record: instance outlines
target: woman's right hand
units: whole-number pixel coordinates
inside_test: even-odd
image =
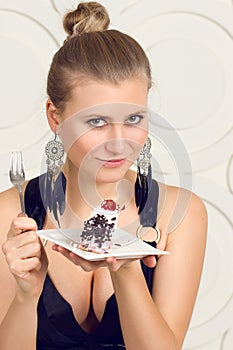
[[[18,285],[18,289],[17,293],[19,293],[21,297],[26,297],[30,296],[38,298],[42,291],[48,265],[47,256],[39,238],[36,233],[37,225],[35,221],[31,218],[19,215],[18,217],[14,219],[11,225],[7,236],[7,240],[3,245],[2,249],[11,272],[14,276]]]

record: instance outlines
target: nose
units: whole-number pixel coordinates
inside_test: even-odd
[[[111,128],[111,133],[110,131],[108,142],[107,140],[106,145],[105,147],[108,152],[116,155],[123,154],[125,150],[125,146],[126,142],[123,135],[123,127],[122,123],[112,123]]]

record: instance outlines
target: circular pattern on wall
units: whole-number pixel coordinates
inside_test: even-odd
[[[230,350],[232,349],[233,339],[233,328],[231,328],[231,329],[227,331],[223,339],[221,346],[221,350]]]
[[[133,35],[141,43],[147,52],[155,72],[155,90],[150,97],[150,107],[167,119],[178,132],[184,142],[191,159],[193,171],[200,171],[220,163],[230,155],[230,147],[233,134],[232,121],[233,69],[232,65],[233,57],[233,17],[227,6],[222,3],[217,3],[214,7],[211,0],[190,2],[183,0],[165,1],[157,1],[156,6],[153,1],[142,1],[136,4],[122,14],[121,21],[125,23],[125,30]]]
[[[227,178],[227,182],[230,192],[233,193],[233,155],[232,155],[229,161],[227,169],[227,175],[226,173]]]
[[[25,15],[15,11],[5,10],[1,10],[0,13],[0,42],[3,49],[1,56],[1,83],[2,109],[4,117],[1,121],[1,138],[5,144],[0,146],[6,152],[16,148],[26,148],[37,141],[41,138],[42,132],[48,132],[46,118],[40,118],[42,111],[42,103],[45,98],[45,84],[46,76],[52,54],[57,48],[57,44],[47,30],[36,21]],[[37,46],[40,41],[44,42],[43,46]],[[22,135],[27,135],[27,137],[22,137]]]
[[[9,166],[9,158],[11,150],[23,150],[25,160],[25,164],[30,164],[30,169],[26,169],[26,174],[30,173],[33,169],[38,172],[41,160],[34,156],[43,152],[43,146],[47,141],[49,130],[45,113],[46,87],[46,80],[50,62],[53,55],[57,50],[60,45],[59,42],[60,33],[59,28],[56,23],[58,17],[56,13],[51,13],[48,19],[45,15],[48,10],[48,6],[44,2],[40,2],[33,3],[23,0],[19,2],[11,0],[6,3],[0,5],[0,41],[1,47],[0,68],[1,80],[0,84],[1,102],[1,114],[2,114],[0,126],[1,168],[5,170],[1,184],[1,188],[7,188],[9,185],[7,170]]]

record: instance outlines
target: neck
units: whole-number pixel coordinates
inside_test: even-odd
[[[112,199],[117,202],[120,206],[128,206],[131,201],[134,200],[134,185],[136,174],[132,171],[128,171],[125,176],[125,177],[116,182],[111,183],[107,182],[96,182],[94,178],[85,174],[80,174],[77,168],[76,168],[67,160],[63,168],[63,172],[67,180],[66,199],[71,208],[76,212],[81,212],[85,213],[100,204],[103,199]]]

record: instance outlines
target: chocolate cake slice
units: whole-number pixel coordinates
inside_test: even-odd
[[[92,252],[99,253],[106,253],[110,250],[112,241],[112,236],[117,224],[120,209],[113,200],[107,199],[102,202],[101,205],[93,209],[91,217],[84,222],[84,227],[80,237],[81,240],[78,248]]]

